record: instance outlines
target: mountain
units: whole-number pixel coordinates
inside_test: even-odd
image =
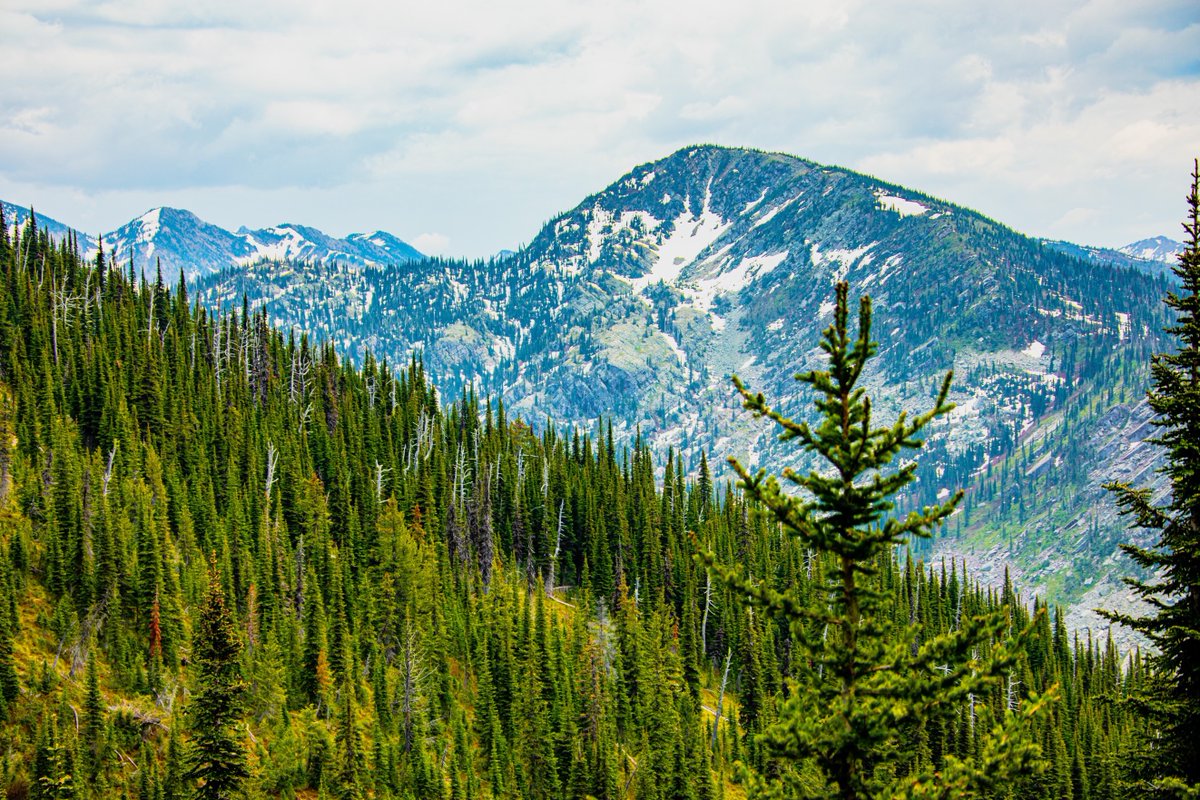
[[[455,395],[470,385],[503,398],[510,412],[536,422],[591,425],[601,416],[611,419],[618,437],[640,435],[660,452],[673,448],[693,470],[701,452],[805,467],[742,412],[727,378],[734,372],[775,400],[786,413],[802,413],[812,401],[798,392],[792,374],[820,364],[819,332],[832,321],[832,284],[840,278],[873,297],[881,359],[867,381],[883,416],[923,407],[942,372],[954,368],[956,412],[930,439],[919,489],[906,502],[928,503],[954,486],[968,487],[967,501],[936,547],[989,573],[1007,562],[1020,585],[1064,601],[1119,592],[1114,577],[1127,568],[1114,553],[1126,530],[1099,484],[1115,475],[1145,481],[1153,477],[1154,449],[1140,446],[1150,414],[1141,399],[1149,354],[1161,344],[1163,279],[1147,271],[1065,254],[969,210],[881,180],[781,154],[715,147],[691,147],[636,169],[547,224],[525,249],[507,258],[480,262],[433,260],[390,267],[312,264],[246,266],[195,285],[204,302],[228,307],[246,293],[275,323],[325,335],[355,358],[367,349],[396,363],[419,351],[443,390]]]
[[[638,168],[547,224],[526,248],[511,257],[483,262],[436,260],[383,268],[317,264],[251,265],[196,284],[203,301],[228,307],[245,293],[278,324],[326,335],[355,358],[367,349],[394,362],[418,351],[443,390],[455,395],[470,385],[503,398],[510,412],[536,422],[589,425],[606,416],[620,438],[640,435],[661,453],[673,448],[693,470],[701,452],[804,467],[742,412],[727,378],[735,372],[790,413],[801,413],[812,401],[798,392],[792,374],[820,364],[819,331],[831,322],[833,282],[842,279],[873,298],[881,359],[867,382],[884,416],[922,407],[942,372],[954,368],[956,412],[927,444],[921,483],[907,503],[928,503],[955,485],[968,488],[968,499],[936,547],[1000,581],[1006,563],[1020,585],[1065,602],[1120,594],[1114,577],[1128,569],[1115,554],[1126,528],[1100,485],[1111,477],[1152,480],[1156,451],[1141,445],[1150,415],[1143,397],[1149,353],[1161,346],[1163,278],[1145,270],[1068,255],[969,210],[878,179],[782,154],[694,146]]]
[[[1184,248],[1183,243],[1176,241],[1164,236],[1157,236],[1152,238],[1144,239],[1119,248],[1120,252],[1140,259],[1165,262],[1169,264],[1174,264],[1178,255]]]
[[[268,260],[335,262],[366,266],[397,264],[423,259],[423,254],[394,235],[383,231],[352,234],[343,239],[330,236],[315,228],[287,223],[255,230],[244,227],[232,232],[202,220],[190,211],[165,207],[151,210],[102,237],[104,250],[125,265],[132,259],[135,271],[152,276],[160,264],[166,281],[174,283],[182,270],[191,278],[218,273],[225,269]],[[6,221],[11,225],[23,226],[29,215],[28,209],[4,203]],[[61,223],[38,215],[39,225],[56,238],[63,238],[70,229]],[[79,241],[86,256],[91,257],[97,251],[97,240],[90,236],[80,236]]]
[[[875,542],[873,558],[823,541],[815,548],[751,511],[749,498],[715,488],[706,471],[687,481],[678,458],[659,463],[647,446],[529,426],[473,396],[442,404],[420,363],[386,367],[366,357],[357,369],[333,349],[270,327],[261,310],[217,314],[39,234],[31,227],[16,242],[0,234],[0,736],[4,751],[0,796],[7,798],[378,798],[706,798],[744,796],[745,767],[792,783],[832,785],[821,767],[769,755],[753,738],[769,725],[850,712],[870,747],[859,747],[887,794],[910,793],[944,762],[958,781],[977,773],[1023,797],[1115,797],[1123,748],[1159,731],[1130,698],[1144,697],[1154,674],[1122,667],[1123,653],[1031,615],[1031,598],[984,590],[961,568],[937,571]],[[699,546],[724,564],[744,566],[784,608],[767,614],[749,605],[744,587],[709,573],[690,553]],[[845,589],[862,616],[856,645],[837,634],[857,624],[825,601],[826,588],[847,562],[858,566]],[[1042,741],[1046,780],[1017,781],[994,754],[1018,764]],[[842,660],[853,644],[857,679],[805,666]],[[828,623],[829,635],[796,636],[796,613]],[[884,511],[883,496],[863,494],[859,530]],[[450,293],[466,298],[473,265],[459,265]],[[1062,694],[1044,706],[1033,691],[1053,684]],[[503,269],[484,264],[488,289]],[[930,655],[942,674],[928,681]],[[892,746],[903,735],[919,747]]]
[[[189,211],[171,208],[155,208],[103,237],[106,250],[121,263],[127,263],[132,258],[135,272],[153,275],[157,263],[161,263],[165,279],[174,282],[182,269],[190,277],[211,273],[257,257],[257,249],[246,239],[200,219]]]
[[[1176,262],[1176,255],[1183,250],[1183,244],[1162,236],[1146,239],[1115,249],[1081,245],[1066,241],[1042,239],[1041,243],[1047,247],[1082,260],[1136,269],[1156,275],[1163,275],[1174,281],[1172,267]]]
[[[1114,249],[1083,245],[1059,240],[1040,239],[1041,243],[1048,248],[1087,262],[1110,265],[1139,270],[1153,275],[1172,276],[1169,262],[1153,258],[1145,258],[1127,251],[1127,248]]]
[[[151,210],[105,237],[105,246],[124,261],[132,253],[135,269],[152,272],[158,259],[167,280],[175,280],[182,268],[190,278],[215,273],[228,268],[267,260],[284,261],[342,262],[364,266],[402,263],[423,258],[421,253],[392,234],[380,231],[369,234],[355,233],[343,239],[330,236],[315,228],[287,223],[256,230],[243,227],[231,232],[200,219],[189,211],[164,207]]]
[[[53,239],[61,241],[74,233],[82,248],[86,251],[92,251],[95,246],[94,238],[74,230],[67,225],[55,219],[46,216],[34,210],[36,220],[38,229],[46,231]],[[27,228],[31,212],[29,208],[19,206],[0,200],[4,221],[10,232],[22,232]]]

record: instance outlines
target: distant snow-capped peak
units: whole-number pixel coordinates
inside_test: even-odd
[[[1184,248],[1183,243],[1171,239],[1165,236],[1157,236],[1151,238],[1140,240],[1119,248],[1119,251],[1133,257],[1151,261],[1158,261],[1174,264],[1177,256]]]
[[[299,260],[325,263],[334,261],[359,266],[379,266],[404,263],[425,258],[422,253],[396,236],[381,230],[368,234],[352,234],[344,239],[331,236],[315,228],[288,222],[256,230],[241,227],[233,232],[203,220],[188,210],[163,206],[154,208],[99,238],[77,233],[79,245],[87,258],[93,258],[102,244],[106,255],[125,266],[131,261],[135,272],[153,276],[160,268],[165,281],[176,281],[181,271],[192,277],[217,273],[224,269],[265,260]],[[11,230],[20,230],[29,222],[29,209],[3,202],[5,222]],[[38,226],[58,240],[69,235],[72,229],[66,225],[38,213]]]

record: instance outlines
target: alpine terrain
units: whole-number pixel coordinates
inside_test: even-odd
[[[384,231],[351,234],[341,240],[311,227],[286,223],[263,229],[251,230],[243,226],[234,233],[207,222],[187,210],[159,207],[98,238],[75,232],[56,220],[34,213],[38,226],[56,238],[75,237],[84,256],[93,259],[101,245],[116,262],[131,266],[135,273],[153,277],[160,268],[165,279],[174,282],[182,271],[191,277],[213,274],[225,269],[268,259],[343,263],[361,266],[402,263],[423,258],[421,253],[395,236]],[[3,202],[5,219],[9,221],[14,236],[28,224],[31,210]]]
[[[968,488],[966,503],[937,546],[942,554],[964,557],[981,576],[999,584],[1007,567],[1018,585],[1076,606],[1075,624],[1090,621],[1090,610],[1118,591],[1116,545],[1125,528],[1099,485],[1111,478],[1150,479],[1154,452],[1142,445],[1150,415],[1142,402],[1148,354],[1160,345],[1164,264],[1126,257],[1119,263],[1065,254],[972,211],[875,178],[785,155],[717,147],[691,147],[636,169],[552,221],[520,252],[488,263],[430,259],[367,269],[350,264],[259,261],[198,282],[198,294],[209,306],[263,305],[274,324],[328,337],[355,359],[368,350],[395,363],[418,351],[444,392],[459,394],[467,385],[502,398],[510,411],[535,423],[591,425],[604,416],[625,441],[641,433],[660,453],[673,448],[693,470],[703,450],[719,462],[733,453],[752,462],[790,458],[744,416],[728,379],[733,374],[787,403],[798,396],[792,373],[817,363],[819,333],[831,320],[830,286],[839,279],[875,300],[881,356],[867,381],[890,414],[923,402],[944,369],[956,370],[951,398],[959,407],[931,435],[912,505],[928,504],[954,486]]]
[[[262,307],[273,324],[333,342],[342,354],[359,362],[365,353],[399,364],[418,352],[443,393],[454,398],[470,387],[503,400],[510,412],[536,424],[593,426],[603,417],[623,442],[641,436],[661,457],[674,450],[693,471],[706,451],[720,473],[726,456],[790,464],[796,461],[742,413],[728,376],[735,375],[788,404],[799,397],[791,374],[822,356],[814,344],[831,318],[830,286],[841,278],[875,300],[881,356],[865,379],[885,414],[920,405],[944,370],[956,370],[951,398],[959,407],[930,434],[919,480],[904,501],[919,507],[960,486],[968,489],[964,505],[935,545],[940,555],[965,558],[976,574],[998,586],[1007,572],[1016,585],[1073,606],[1076,626],[1096,621],[1091,609],[1106,602],[1122,606],[1117,547],[1125,528],[1100,485],[1109,479],[1150,480],[1156,460],[1144,444],[1150,416],[1143,400],[1148,354],[1159,347],[1170,257],[1182,245],[1160,236],[1116,250],[1030,239],[976,212],[878,179],[782,154],[706,146],[691,147],[636,169],[547,224],[526,247],[483,262],[427,258],[389,233],[355,234],[340,240],[298,224],[229,232],[178,209],[157,208],[101,238],[106,254],[152,279],[157,265],[170,283],[182,269],[209,308]],[[14,230],[28,223],[28,210],[5,204]],[[69,235],[67,225],[38,217],[51,236]],[[100,243],[75,234],[89,258]]]
[[[0,210],[0,792],[30,800],[297,798],[608,800],[898,796],[1095,798],[1146,796],[1146,773],[1170,790],[1194,780],[1193,709],[1169,659],[1188,654],[1193,587],[1174,576],[1181,600],[1119,616],[1161,647],[1155,655],[1077,630],[1093,602],[1123,610],[1114,574],[1153,597],[1156,565],[1194,562],[1196,382],[1174,367],[1200,358],[1197,316],[1169,325],[1168,314],[1200,308],[1200,166],[1195,170],[1177,293],[1154,271],[1077,259],[960,207],[872,178],[778,154],[697,146],[641,167],[548,224],[527,248],[483,263],[427,259],[378,265],[325,256],[236,263],[204,278],[184,264],[176,283],[72,232]],[[138,221],[146,242],[225,253],[236,245],[192,218],[165,212]],[[1097,483],[1111,478],[1151,532],[1133,532],[1132,564],[1116,556],[1122,527]],[[1148,444],[1147,362],[1168,435]],[[1077,600],[1073,621],[1059,601]]]

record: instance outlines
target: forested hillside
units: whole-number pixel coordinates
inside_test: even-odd
[[[644,437],[661,465],[670,449],[693,471],[702,452],[722,454],[711,466],[721,476],[729,453],[761,463],[809,467],[743,414],[727,376],[739,373],[802,418],[810,405],[790,377],[822,359],[815,343],[832,316],[831,286],[844,278],[854,292],[875,297],[881,348],[866,377],[878,408],[894,415],[920,404],[944,370],[955,368],[954,412],[930,433],[919,479],[909,487],[906,508],[934,503],[946,484],[967,488],[965,511],[937,546],[950,557],[968,558],[990,585],[999,587],[1006,566],[1017,586],[1073,607],[1073,628],[1095,623],[1092,607],[1125,605],[1128,589],[1118,579],[1129,569],[1117,546],[1126,529],[1100,485],[1117,475],[1142,483],[1154,481],[1154,449],[1140,446],[1151,414],[1143,402],[1149,356],[1163,346],[1161,331],[1170,322],[1159,300],[1170,285],[1159,271],[1064,254],[975,211],[866,175],[784,154],[711,146],[693,146],[635,168],[544,225],[528,245],[508,258],[477,262],[437,259],[378,267],[290,260],[249,264],[195,281],[196,295],[209,310],[238,308],[244,293],[277,324],[324,335],[354,359],[367,350],[396,362],[418,351],[440,387],[453,394],[472,384],[535,422],[589,426],[601,415],[612,420],[618,444]]]
[[[330,344],[273,328],[263,313],[245,306],[218,317],[191,302],[186,285],[138,280],[101,256],[95,262],[29,228],[16,242],[0,234],[0,783],[11,798],[133,797],[150,800],[212,796],[223,780],[253,797],[572,798],[708,798],[743,794],[735,760],[769,776],[795,767],[771,759],[756,737],[779,715],[787,678],[805,674],[782,619],[749,608],[696,564],[697,547],[821,608],[822,577],[837,565],[802,549],[729,487],[714,485],[706,458],[692,471],[671,454],[660,464],[642,442],[618,449],[611,431],[535,430],[497,404],[466,393],[443,403],[419,363],[345,362]],[[1108,799],[1117,793],[1122,752],[1139,723],[1120,699],[1141,685],[1145,672],[1108,642],[1070,637],[1060,613],[1027,606],[1010,589],[983,590],[954,563],[919,564],[901,554],[880,558],[872,581],[892,615],[877,624],[898,636],[911,624],[925,637],[956,630],[975,614],[1003,609],[1008,619],[999,637],[1020,649],[1005,678],[954,705],[948,722],[891,732],[902,775],[940,768],[950,756],[979,760],[980,726],[1058,683],[1061,699],[1035,730],[1045,768],[1028,786],[1000,787],[998,795]]]

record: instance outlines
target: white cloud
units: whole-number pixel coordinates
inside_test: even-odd
[[[418,250],[427,255],[444,255],[449,253],[450,238],[440,233],[432,232],[419,234],[412,239],[411,244]]]
[[[647,4],[624,0],[600,4],[552,0],[403,4],[203,0],[179,5],[137,0],[9,0],[0,18],[0,196],[65,209],[87,228],[113,228],[150,205],[208,204],[215,222],[231,225],[285,217],[332,229],[440,230],[467,254],[482,255],[534,235],[540,222],[613,180],[630,167],[697,140],[773,149],[854,167],[974,206],[1029,232],[1117,245],[1119,237],[1176,231],[1179,187],[1200,140],[1193,109],[1200,107],[1200,10],[1193,1],[1021,0],[1003,5],[936,0],[896,4],[692,0]]]

